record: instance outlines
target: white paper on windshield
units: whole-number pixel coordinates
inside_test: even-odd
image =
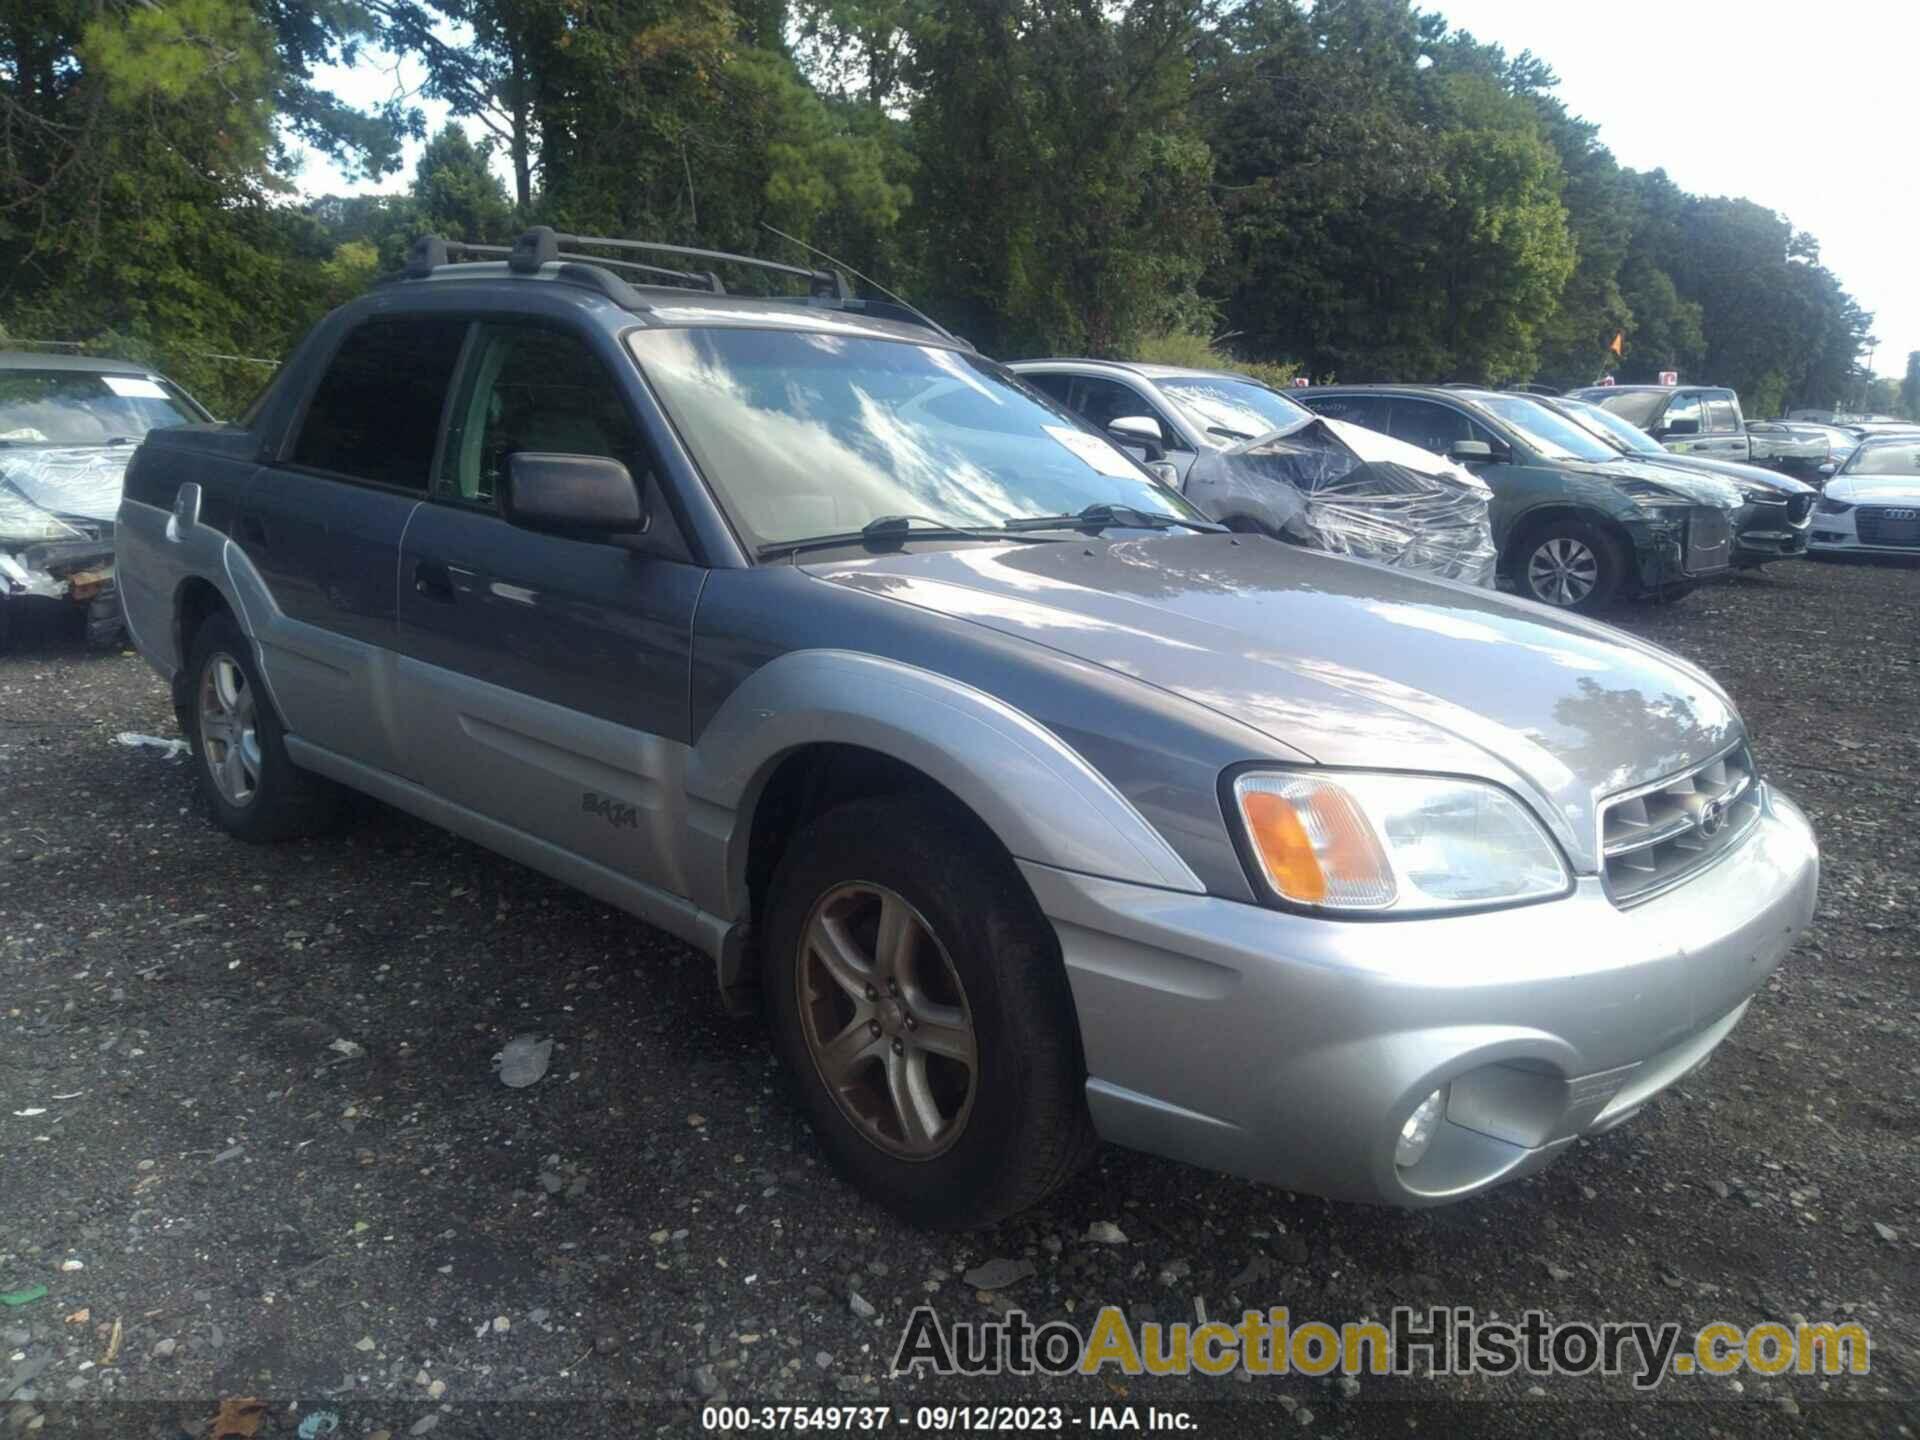
[[[114,375],[104,375],[100,377],[115,395],[124,398],[168,399],[166,391],[152,379],[134,376]]]
[[[1069,427],[1047,425],[1042,427],[1050,436],[1100,474],[1113,477],[1139,479],[1139,472],[1124,455],[1096,436]]]

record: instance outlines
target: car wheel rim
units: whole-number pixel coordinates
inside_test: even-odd
[[[234,658],[224,653],[214,653],[204,668],[199,689],[198,714],[203,760],[218,794],[232,806],[246,806],[258,792],[261,770],[261,753],[256,720],[255,698],[244,671]]]
[[[795,979],[801,1025],[816,1072],[843,1114],[867,1140],[891,1155],[910,1160],[928,1160],[947,1151],[962,1135],[978,1085],[978,1046],[966,995],[949,955],[921,914],[895,891],[861,881],[836,887],[816,902],[803,932]]]
[[[1529,586],[1536,598],[1550,604],[1565,606],[1577,604],[1593,592],[1599,577],[1599,563],[1595,553],[1581,541],[1568,537],[1557,537],[1544,542],[1533,552],[1528,569]]]

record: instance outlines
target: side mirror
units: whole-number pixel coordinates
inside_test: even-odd
[[[1145,468],[1152,477],[1163,486],[1176,492],[1180,491],[1180,477],[1178,469],[1171,463],[1164,460],[1146,462]]]
[[[1819,465],[1817,473],[1824,478],[1829,478],[1836,473],[1838,467],[1832,460]]]
[[[1448,457],[1461,464],[1490,463],[1494,458],[1494,448],[1486,441],[1460,440],[1452,443],[1448,450]]]
[[[1137,449],[1144,450],[1146,462],[1157,462],[1164,458],[1164,436],[1159,422],[1152,417],[1136,415],[1117,417],[1108,423],[1107,430],[1109,437],[1132,453]]]
[[[633,478],[622,462],[602,456],[540,452],[515,452],[508,456],[502,511],[509,522],[526,529],[582,536],[632,534],[646,529],[646,519]]]
[[[1700,434],[1700,421],[1696,418],[1680,418],[1662,425],[1656,433],[1656,438],[1694,436]]]

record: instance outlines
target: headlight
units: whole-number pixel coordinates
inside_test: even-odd
[[[1838,515],[1847,513],[1854,507],[1853,503],[1832,499],[1822,496],[1816,503],[1815,509],[1821,514]]]
[[[28,499],[10,485],[0,482],[0,541],[17,544],[85,538],[80,532]]]
[[[1771,504],[1786,504],[1788,497],[1781,492],[1762,486],[1742,486],[1742,496],[1748,503]]]
[[[1265,770],[1239,774],[1231,786],[1250,850],[1272,894],[1285,901],[1322,910],[1368,913],[1423,913],[1517,903],[1567,893],[1572,880],[1554,843],[1525,807],[1497,787],[1475,781],[1409,775]]]
[[[1634,480],[1624,482],[1620,488],[1639,504],[1651,506],[1690,506],[1698,502],[1685,495],[1668,490],[1650,481]]]

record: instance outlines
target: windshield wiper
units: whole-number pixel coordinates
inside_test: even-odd
[[[1207,430],[1208,434],[1239,442],[1254,440],[1259,437],[1219,425],[1208,425]]]
[[[1163,530],[1177,526],[1200,531],[1209,531],[1223,528],[1203,521],[1191,521],[1175,516],[1146,511],[1129,506],[1098,502],[1072,514],[1020,518],[1009,522],[1007,528],[1012,531],[1071,528],[1097,531],[1109,528],[1133,528]]]
[[[963,539],[1005,543],[1011,541],[1032,541],[1043,537],[1020,535],[999,527],[976,527],[957,525],[918,515],[890,514],[876,517],[857,531],[843,532],[770,543],[757,548],[756,557],[762,560],[780,558],[808,550],[882,543],[896,544],[907,539]]]

